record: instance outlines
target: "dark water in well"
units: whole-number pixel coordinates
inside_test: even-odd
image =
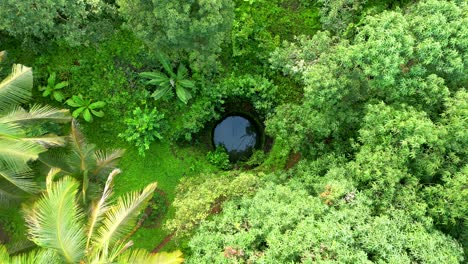
[[[227,150],[230,157],[230,160],[234,162],[239,160],[248,158],[252,154],[253,150],[258,143],[259,137],[257,127],[247,118],[240,116],[229,116],[224,119],[214,128],[213,139],[215,146],[224,145]]]

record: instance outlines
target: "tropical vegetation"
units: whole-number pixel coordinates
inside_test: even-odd
[[[468,95],[467,90],[468,4],[460,0],[335,0],[209,0],[141,0],[25,1],[0,0],[0,220],[0,263],[246,263],[465,263],[468,257]],[[247,160],[229,160],[234,152],[214,143],[215,128],[227,115],[247,116],[258,128],[255,149]],[[235,125],[225,131],[225,137],[239,132]]]

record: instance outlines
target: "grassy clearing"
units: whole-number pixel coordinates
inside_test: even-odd
[[[139,155],[137,149],[124,143],[114,135],[110,135],[99,130],[98,123],[84,124],[88,140],[102,148],[125,148],[126,152],[119,164],[122,173],[115,178],[115,191],[116,195],[121,195],[127,192],[141,189],[148,184],[152,182],[157,182],[159,188],[165,192],[169,203],[172,203],[176,193],[176,187],[182,177],[196,177],[203,173],[216,172],[218,169],[209,163],[205,158],[207,150],[203,147],[197,146],[192,146],[182,147],[166,141],[153,143],[150,148],[145,154],[145,158]],[[154,249],[169,233],[160,226],[156,228],[140,228],[131,238],[134,242],[134,247],[150,250]],[[163,219],[163,225],[166,220],[171,218],[174,212],[174,208],[170,206],[166,215]],[[172,241],[163,248],[163,250],[175,250],[178,246]]]

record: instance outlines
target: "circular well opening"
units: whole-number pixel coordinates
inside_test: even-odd
[[[261,140],[261,136],[259,128],[255,121],[245,115],[235,114],[231,114],[226,116],[215,125],[213,133],[213,142],[215,147],[224,146],[228,152],[231,162],[236,162],[242,160],[247,160],[252,154],[254,149],[259,147]]]

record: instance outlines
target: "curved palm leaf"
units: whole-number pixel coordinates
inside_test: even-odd
[[[1,189],[6,192],[13,194],[16,192],[11,187],[7,185],[12,185],[20,189],[25,192],[30,193],[34,193],[38,191],[38,185],[33,181],[32,176],[29,171],[25,171],[17,172],[19,171],[14,171],[5,167],[0,166],[0,178],[6,181],[2,183]],[[9,196],[15,196],[14,194]]]
[[[116,149],[109,152],[104,151],[100,150],[95,151],[94,156],[94,158],[96,162],[96,167],[93,169],[92,174],[98,176],[96,175],[100,175],[109,173],[109,170],[113,169],[116,167],[118,160],[122,157],[125,152],[125,150],[121,149]]]
[[[23,103],[27,101],[31,96],[31,92],[33,84],[33,77],[32,73],[31,68],[24,66],[20,64],[15,64],[12,69],[12,73],[3,80],[0,84],[0,111],[8,108],[13,105]]]
[[[101,198],[96,202],[98,203],[93,204],[92,208],[88,222],[87,241],[86,247],[88,248],[93,234],[95,229],[99,224],[104,214],[108,211],[109,207],[109,203],[108,198],[112,195],[113,181],[114,177],[121,171],[118,169],[114,169],[110,174],[107,180]]]
[[[17,264],[44,264],[59,263],[63,262],[60,256],[53,250],[49,249],[45,250],[44,249],[40,250],[36,250],[26,253],[20,254],[16,256],[11,257],[11,258],[10,262],[2,262],[0,263]]]
[[[83,215],[75,199],[79,184],[72,178],[66,177],[47,185],[47,191],[42,198],[37,201],[32,209],[26,211],[26,219],[29,235],[31,240],[41,247],[53,249],[67,262],[77,263],[84,257],[85,241],[84,229],[82,225]]]
[[[1,117],[0,118],[0,123],[21,123],[39,121],[48,121],[59,122],[61,123],[70,121],[69,111],[64,109],[57,109],[51,106],[47,106],[33,105],[28,112],[22,108],[18,106],[14,107],[9,113]]]
[[[11,165],[13,170],[20,170],[27,167],[27,162],[38,158],[39,153],[43,152],[47,149],[45,147],[35,142],[29,141],[25,141],[6,139],[0,139],[0,161],[7,161]]]
[[[21,200],[22,199],[26,197],[26,193],[23,192],[16,187],[5,180],[0,178],[0,205],[8,205],[12,204],[12,202]]]
[[[138,213],[144,208],[156,188],[156,183],[151,183],[141,193],[135,192],[128,193],[122,197],[119,197],[115,205],[111,206],[106,213],[101,227],[97,231],[97,236],[94,241],[94,244],[98,247],[110,247],[118,240],[126,235],[133,227],[135,225]]]

